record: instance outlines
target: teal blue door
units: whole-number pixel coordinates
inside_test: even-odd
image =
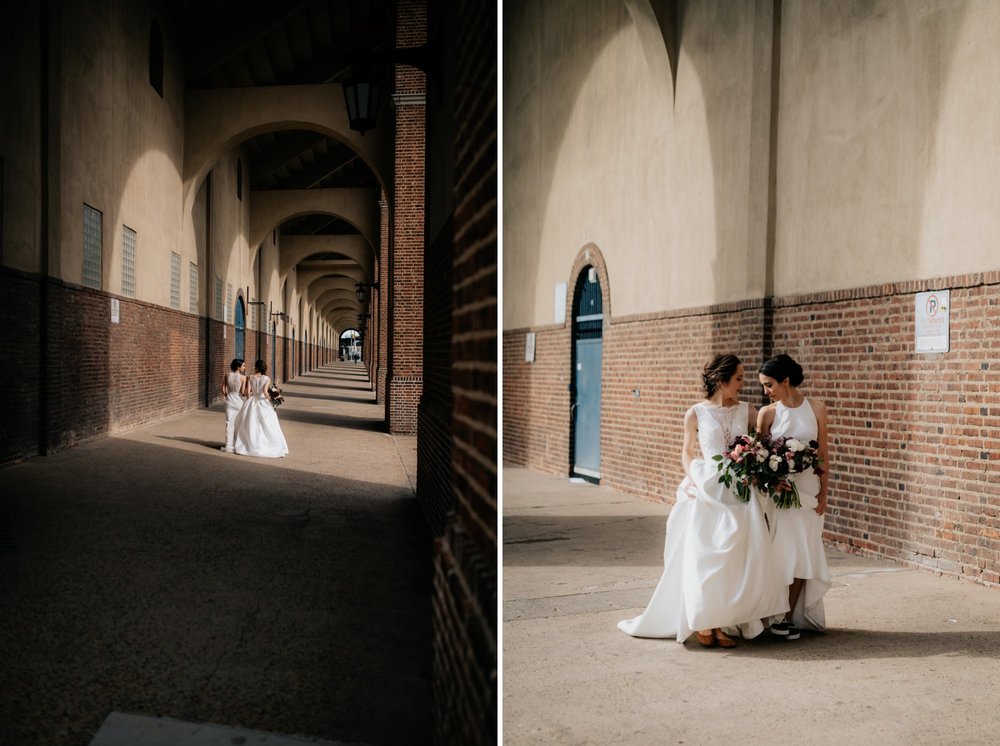
[[[244,360],[245,358],[245,314],[243,300],[242,298],[237,298],[235,313],[235,357]]]
[[[600,429],[601,421],[603,325],[602,298],[600,281],[594,268],[585,268],[577,282],[573,308],[573,342],[571,400],[571,474],[593,481],[600,481]]]

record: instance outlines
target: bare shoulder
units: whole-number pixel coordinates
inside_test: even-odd
[[[809,402],[816,416],[818,417],[822,416],[825,417],[827,413],[827,409],[825,403],[818,399],[816,399],[810,397]]]
[[[773,420],[776,409],[775,403],[764,405],[758,412],[758,421],[769,421]]]

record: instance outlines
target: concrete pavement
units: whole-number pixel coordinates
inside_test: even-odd
[[[730,651],[667,640],[634,639],[617,630],[616,622],[643,610],[660,575],[667,506],[600,487],[506,466],[503,484],[503,731],[505,744],[945,744],[1000,744],[1000,592],[898,565],[828,550],[834,585],[826,597],[828,631],[788,642],[765,634]]]
[[[0,469],[0,744],[87,744],[113,712],[341,742],[390,743],[429,742],[431,722],[431,540],[415,498],[416,438],[390,438],[362,367],[338,362],[283,385],[287,402],[277,411],[291,454],[275,461],[221,453],[226,424],[222,406],[191,412],[141,429]],[[105,731],[100,743],[115,743]]]

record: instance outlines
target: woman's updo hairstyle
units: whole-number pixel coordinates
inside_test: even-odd
[[[706,394],[706,398],[711,398],[720,387],[728,382],[737,371],[738,367],[742,364],[739,358],[732,354],[715,355],[715,357],[705,365],[702,375],[703,384]]]
[[[244,361],[238,358],[234,358],[231,363],[231,371],[235,372],[241,367]]]
[[[255,369],[258,373],[265,374],[267,370],[267,366],[264,360],[258,359],[255,364]]]
[[[803,368],[792,358],[786,354],[780,354],[769,359],[760,368],[759,373],[769,377],[780,383],[787,378],[791,386],[798,386],[804,381]]]

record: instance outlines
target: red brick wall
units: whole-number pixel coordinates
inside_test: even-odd
[[[804,393],[825,401],[829,409],[830,507],[826,522],[826,539],[852,551],[875,555],[993,585],[1000,584],[1000,510],[993,496],[1000,472],[993,441],[1000,423],[1000,388],[994,371],[1000,363],[1000,273],[981,274],[776,299],[770,324],[762,302],[615,319],[605,326],[602,422],[602,482],[622,490],[669,501],[682,472],[679,461],[683,411],[700,396],[698,374],[705,360],[715,352],[733,351],[742,358],[751,374],[743,395],[758,406],[763,400],[752,374],[770,351],[790,353],[805,369]],[[568,470],[570,324],[537,329],[536,363],[524,363],[525,329],[504,332],[504,458],[510,462],[564,475]],[[926,290],[951,288],[951,352],[934,354],[914,353],[914,294]]]
[[[6,322],[4,339],[17,371],[4,393],[1,463],[20,458],[62,450],[100,436],[133,428],[202,405],[206,396],[205,321],[193,315],[50,279],[47,283],[47,342],[48,374],[45,383],[39,379],[40,333],[39,296],[41,285],[39,277],[4,269],[0,274],[0,320]],[[232,356],[222,345],[221,324],[213,321],[212,401],[222,398],[217,388]],[[47,410],[46,443],[40,441],[40,408]],[[111,304],[113,296],[119,303],[119,323],[111,324]]]
[[[425,104],[406,100],[407,96],[421,97],[426,89],[424,72],[412,67],[396,66],[394,95],[403,98],[395,107],[395,153],[392,234],[392,246],[390,252],[390,318],[392,327],[389,338],[389,378],[386,405],[386,418],[390,433],[411,434],[417,433],[417,410],[422,389],[422,375],[424,219]],[[426,0],[400,0],[397,6],[397,48],[419,47],[426,42]]]
[[[204,360],[200,343],[200,319],[193,315],[122,297],[119,301],[120,323],[109,325],[110,340],[108,405],[111,431],[132,428],[198,407],[202,399],[202,390],[198,383],[204,370]]]
[[[440,226],[428,252],[425,295],[425,327],[424,394],[418,443],[418,495],[435,528],[434,647],[435,742],[443,744],[480,744],[495,741],[497,728],[497,541],[497,324],[496,7],[467,0],[433,6],[434,47],[442,50],[443,71],[435,80],[444,90],[431,90],[429,124],[454,128],[449,143],[437,131],[429,129],[428,141],[436,150],[428,154],[429,184],[448,184],[451,194],[439,196],[451,209],[429,202],[428,212]],[[450,180],[434,170],[443,159],[454,163]]]
[[[0,390],[0,464],[39,455],[39,401],[42,388],[40,378],[40,316],[39,301],[40,287],[38,277],[0,267],[0,326],[3,330],[3,346],[6,374]]]
[[[386,383],[388,368],[388,300],[390,289],[388,274],[386,270],[389,253],[390,217],[388,204],[384,192],[379,203],[380,220],[379,239],[380,252],[377,263],[378,301],[379,311],[377,321],[379,333],[378,338],[377,367],[375,376],[376,384],[376,401],[380,404],[386,404]]]

